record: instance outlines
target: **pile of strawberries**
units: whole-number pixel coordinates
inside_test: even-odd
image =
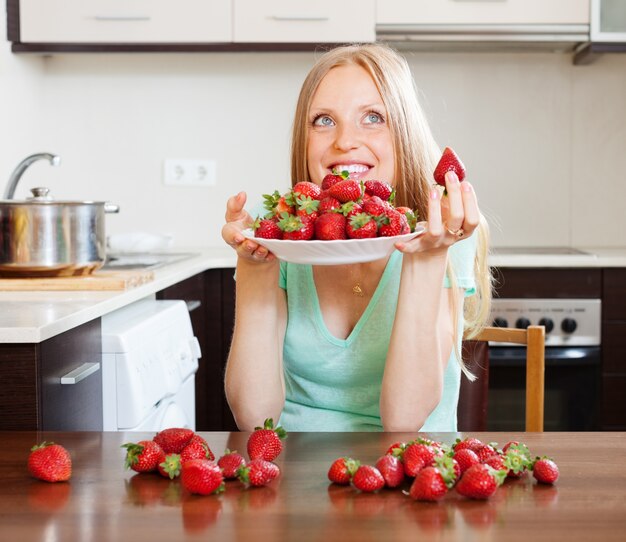
[[[397,236],[414,231],[417,220],[415,212],[407,207],[394,207],[393,203],[395,194],[388,182],[376,180],[368,180],[361,182],[349,178],[349,172],[343,171],[330,173],[324,178],[321,187],[311,182],[299,182],[289,191],[283,194],[278,191],[263,196],[267,214],[263,217],[258,217],[252,226],[256,237],[268,239],[307,240],[339,240]]]
[[[506,478],[520,478],[528,471],[532,471],[534,477],[539,483],[552,484],[558,479],[559,473],[556,463],[547,457],[537,457],[533,459],[527,445],[512,440],[499,450],[496,443],[486,444],[475,438],[469,437],[463,440],[458,439],[452,447],[429,439],[419,438],[408,443],[400,442],[393,443],[374,465],[363,465],[357,460],[347,457],[338,458],[331,464],[327,476],[332,483],[343,485],[350,485],[363,492],[376,492],[384,487],[397,488],[408,482],[411,488],[406,494],[418,501],[439,501],[453,488],[461,495],[473,499],[489,499]]]
[[[183,487],[192,494],[206,495],[219,493],[225,490],[225,480],[239,479],[246,487],[255,486],[265,486],[280,475],[280,468],[273,462],[282,451],[282,439],[286,438],[286,432],[280,427],[274,428],[272,419],[266,419],[263,427],[257,427],[247,440],[248,463],[241,454],[227,449],[217,461],[206,440],[192,430],[184,428],[169,428],[157,433],[153,439],[123,444],[126,449],[125,467],[140,473],[156,472],[169,479],[180,478]]]

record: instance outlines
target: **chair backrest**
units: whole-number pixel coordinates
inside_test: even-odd
[[[482,343],[486,345],[490,342],[522,344],[526,346],[526,393],[525,430],[531,432],[542,432],[544,425],[544,384],[545,362],[545,326],[530,326],[526,329],[485,327],[479,336],[463,343],[463,354],[469,369],[478,377],[473,383],[466,378],[462,378],[458,409],[459,429],[465,431],[482,431],[486,429],[486,418],[488,386],[488,348],[479,349],[475,343]]]

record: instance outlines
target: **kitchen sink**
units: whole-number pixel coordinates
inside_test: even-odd
[[[118,270],[141,269],[153,269],[181,261],[196,256],[196,253],[143,253],[121,254],[112,253],[107,254],[105,262],[102,268],[104,270]]]

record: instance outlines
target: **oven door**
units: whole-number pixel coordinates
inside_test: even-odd
[[[600,346],[591,347],[546,347],[545,359],[544,428],[547,431],[590,431],[599,429],[598,414],[600,380]],[[525,427],[525,347],[491,346],[489,350],[489,387],[487,431],[523,431]]]

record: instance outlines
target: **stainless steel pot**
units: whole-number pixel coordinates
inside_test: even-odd
[[[103,265],[106,255],[105,213],[119,213],[119,206],[105,202],[53,200],[48,194],[48,188],[32,188],[33,197],[25,200],[0,200],[0,276],[41,277],[88,275]]]

